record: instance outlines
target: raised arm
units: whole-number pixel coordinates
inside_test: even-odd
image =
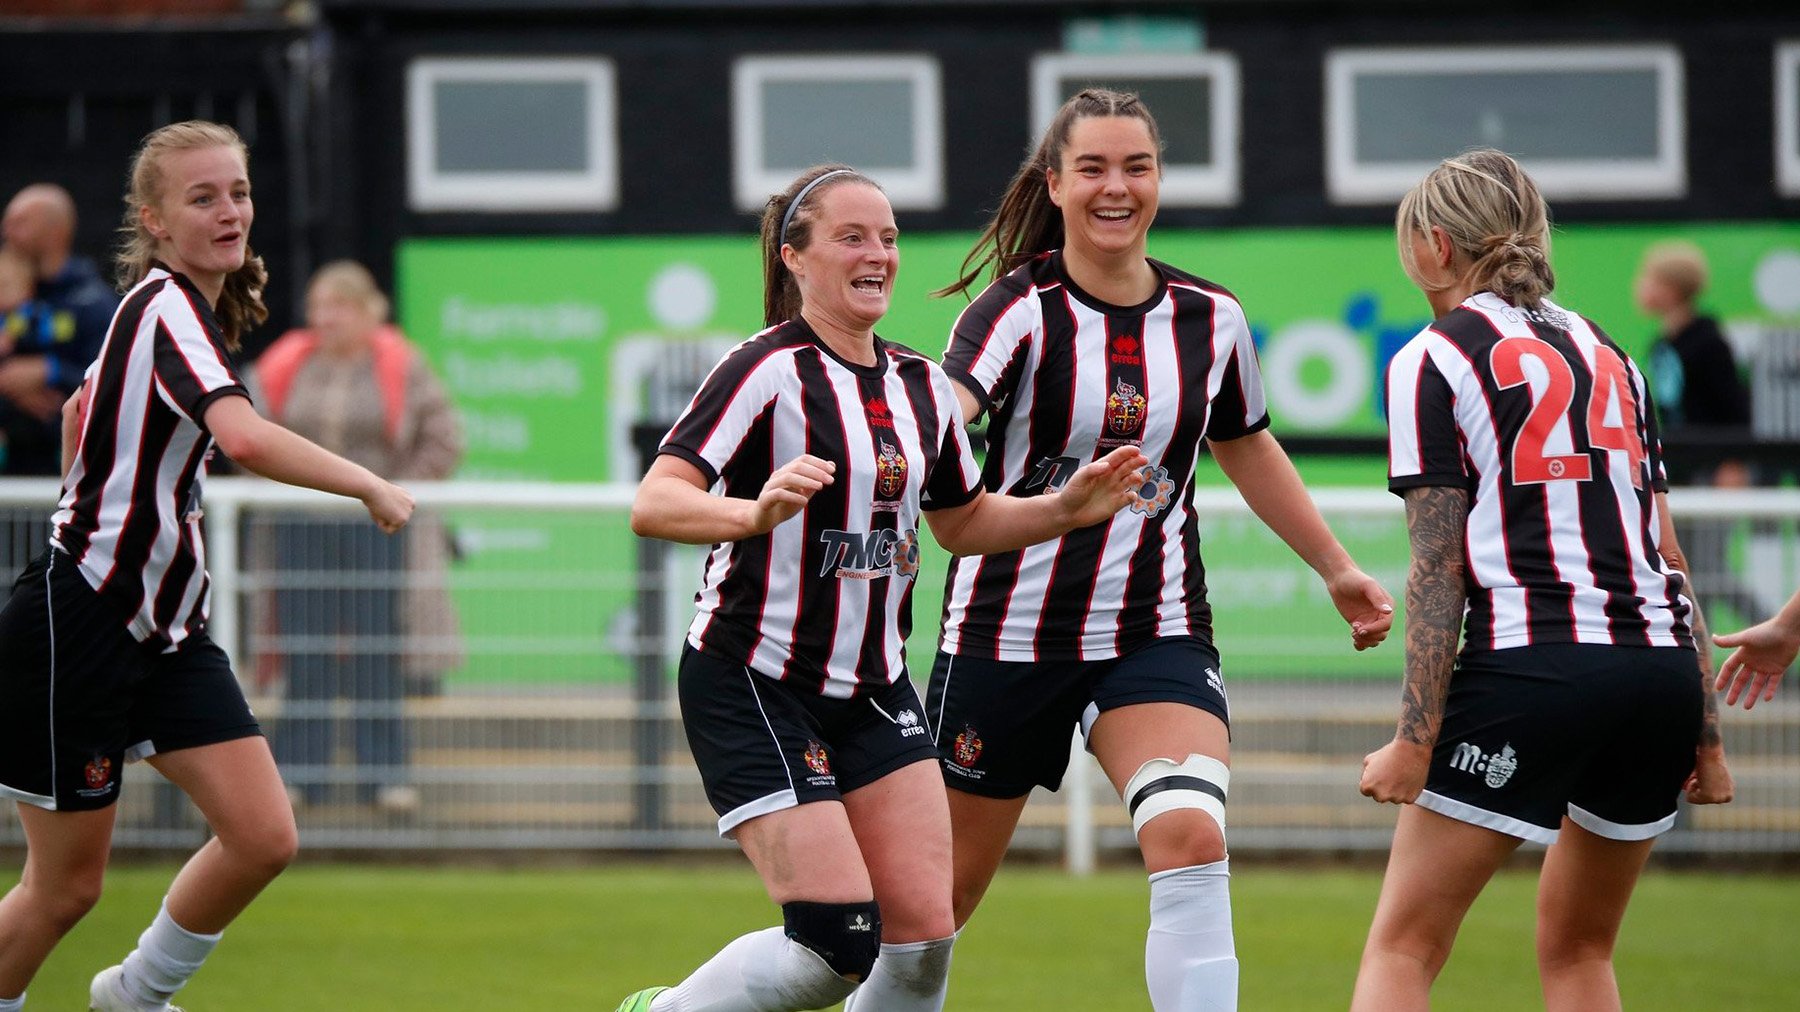
[[[802,511],[816,492],[834,481],[835,463],[810,455],[799,456],[772,473],[756,500],[710,495],[706,477],[695,464],[671,454],[659,455],[640,484],[631,509],[631,528],[636,535],[698,545],[735,541],[763,534]]]
[[[1714,645],[1736,649],[1720,664],[1715,690],[1729,690],[1725,703],[1733,706],[1743,693],[1745,710],[1751,709],[1759,699],[1766,701],[1774,698],[1781,679],[1800,652],[1800,592],[1796,592],[1778,614],[1763,622],[1739,632],[1713,636]]]
[[[1658,551],[1668,566],[1683,575],[1685,595],[1692,606],[1689,621],[1696,647],[1703,703],[1701,731],[1696,753],[1695,772],[1686,785],[1686,798],[1693,804],[1713,804],[1730,802],[1734,793],[1734,783],[1725,760],[1716,694],[1713,687],[1713,668],[1708,630],[1688,563],[1678,542],[1665,492],[1657,492],[1655,499],[1659,520]]]
[[[955,555],[991,554],[1009,551],[1046,541],[1076,529],[1103,522],[1131,502],[1134,490],[1142,483],[1137,472],[1149,462],[1135,446],[1125,446],[1082,468],[1058,491],[1026,498],[983,493],[962,506],[928,511],[925,515],[936,541]]]
[[[204,423],[223,453],[248,471],[282,483],[323,491],[361,500],[378,526],[390,534],[405,525],[413,510],[413,495],[367,470],[258,415],[247,396],[227,395],[212,401],[204,410]]]
[[[1467,596],[1464,569],[1468,492],[1461,487],[1424,486],[1406,490],[1405,499],[1411,561],[1406,587],[1405,658],[1401,714],[1393,740],[1365,758],[1360,791],[1378,802],[1412,803],[1426,783],[1431,756],[1441,727]]]
[[[1241,437],[1209,443],[1213,456],[1254,513],[1323,579],[1336,608],[1351,627],[1355,649],[1360,650],[1380,644],[1391,628],[1394,607],[1392,597],[1376,580],[1359,570],[1323,519],[1289,458],[1271,433],[1264,429]]]

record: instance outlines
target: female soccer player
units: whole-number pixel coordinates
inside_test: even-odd
[[[64,488],[49,548],[19,579],[0,617],[0,794],[16,800],[29,847],[21,881],[0,902],[0,1012],[22,1009],[25,988],[58,940],[94,905],[101,891],[123,762],[143,758],[191,797],[214,834],[173,881],[159,913],[122,964],[102,970],[91,982],[91,1007],[102,1012],[160,1011],[201,965],[224,929],[291,860],[297,843],[292,813],[270,752],[223,652],[206,633],[208,590],[200,523],[204,460],[216,445],[239,464],[266,477],[360,499],[383,530],[399,530],[413,510],[411,494],[257,416],[227,358],[244,331],[268,316],[259,297],[267,274],[247,245],[254,214],[244,144],[228,126],[190,120],[149,134],[131,165],[120,275],[129,290],[82,388],[64,409]]]
[[[1124,445],[1138,447],[1152,462],[1127,512],[1045,544],[987,558],[957,560],[949,574],[943,642],[931,679],[928,706],[949,792],[954,843],[956,920],[965,923],[994,876],[1033,786],[1059,786],[1076,724],[1130,810],[1152,886],[1145,970],[1152,1003],[1158,1011],[1236,1008],[1237,968],[1230,916],[1224,810],[1228,780],[1228,709],[1212,633],[1192,490],[1203,441],[1256,514],[1322,577],[1359,650],[1382,641],[1391,623],[1392,598],[1356,567],[1319,515],[1287,457],[1269,432],[1256,355],[1242,307],[1225,289],[1146,257],[1147,234],[1157,210],[1161,144],[1154,118],[1135,96],[1090,88],[1067,101],[1016,176],[951,293],[969,290],[992,263],[996,277],[960,316],[944,360],[967,419],[991,413],[985,487],[1022,501],[1058,487],[1086,462]]]
[[[1626,905],[1656,836],[1671,827],[1683,788],[1692,803],[1722,803],[1732,797],[1704,655],[1694,651],[1705,635],[1671,525],[1654,416],[1641,372],[1594,323],[1550,302],[1549,212],[1535,185],[1513,159],[1495,150],[1475,150],[1439,164],[1398,205],[1397,234],[1401,263],[1439,318],[1398,352],[1389,369],[1390,488],[1405,499],[1412,558],[1407,587],[1405,684],[1396,738],[1365,759],[1361,791],[1378,801],[1404,803],[1352,1003],[1366,1012],[1423,1009],[1468,906],[1521,839],[1550,844],[1538,887],[1537,952],[1548,1009],[1601,1011],[1621,1007],[1610,958]]]
[[[957,554],[1008,550],[1102,521],[1127,504],[1144,456],[1127,446],[1078,471],[1060,494],[1024,500],[984,495],[949,380],[932,360],[876,336],[900,261],[889,200],[873,181],[843,165],[809,170],[769,201],[762,220],[766,330],[738,346],[714,369],[664,442],[638,493],[631,520],[638,535],[713,546],[680,667],[679,693],[686,731],[723,835],[736,838],[783,912],[784,925],[740,937],[674,988],[651,988],[626,998],[620,1012],[755,1012],[823,1008],[849,996],[857,1012],[942,1008],[953,939],[948,815],[933,748],[902,658],[922,512],[940,544]]]

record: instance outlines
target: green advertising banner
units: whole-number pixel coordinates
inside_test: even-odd
[[[666,425],[722,351],[761,327],[761,265],[755,237],[742,236],[414,239],[397,250],[397,304],[400,323],[440,370],[465,418],[470,444],[462,478],[634,482],[642,472],[630,436],[634,424]],[[1391,354],[1430,320],[1428,306],[1401,273],[1390,229],[1166,230],[1155,233],[1151,255],[1228,287],[1241,299],[1256,334],[1276,433],[1377,435],[1383,431],[1378,389],[1381,371]],[[1761,328],[1800,321],[1800,223],[1587,226],[1560,228],[1554,241],[1558,301],[1594,319],[1634,355],[1642,356],[1656,329],[1631,303],[1632,281],[1647,246],[1677,236],[1697,243],[1710,259],[1713,282],[1702,304],[1743,341]],[[1333,675],[1392,671],[1397,655],[1353,655],[1315,581],[1259,524],[1234,522],[1204,533],[1221,646],[1239,674]],[[546,524],[528,531],[486,521],[466,526],[467,568],[511,572],[630,572],[634,548],[629,537],[572,543],[580,528]],[[901,269],[883,337],[938,354],[963,300],[927,296],[954,276],[974,237],[969,234],[903,235]],[[625,578],[533,636],[567,639],[569,663],[541,664],[543,679],[556,679],[572,668],[623,676],[616,646],[629,642],[633,611]],[[1344,536],[1364,564],[1398,594],[1406,546],[1400,526],[1375,525]],[[935,640],[943,558],[934,556],[918,580],[910,658],[921,676]],[[1379,487],[1384,476],[1379,460],[1302,462],[1309,480]],[[517,636],[494,625],[506,621],[465,600],[464,625],[470,635]],[[487,678],[478,654],[465,677]],[[684,609],[687,591],[669,598]]]

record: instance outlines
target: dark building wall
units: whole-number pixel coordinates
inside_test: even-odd
[[[607,4],[573,13],[554,2],[505,17],[462,10],[467,3],[338,3],[325,7],[336,48],[332,133],[347,140],[336,170],[349,203],[334,215],[327,244],[379,258],[403,237],[425,235],[749,232],[755,224],[731,202],[730,72],[736,56],[825,51],[930,53],[938,57],[943,74],[947,201],[942,210],[901,212],[901,225],[909,230],[976,229],[1017,166],[1027,141],[1029,65],[1034,53],[1060,48],[1066,17],[1116,11],[1129,5],[1036,3],[736,5],[661,3]],[[1335,45],[1671,43],[1681,51],[1686,73],[1689,196],[1679,200],[1557,202],[1562,221],[1778,219],[1800,214],[1800,201],[1778,197],[1773,186],[1772,51],[1776,39],[1800,37],[1800,14],[1762,5],[1628,11],[1603,4],[1526,4],[1493,14],[1453,12],[1441,5],[1273,2],[1137,6],[1148,13],[1200,16],[1209,48],[1235,53],[1242,72],[1242,200],[1232,208],[1164,208],[1158,221],[1178,226],[1381,224],[1392,219],[1388,206],[1334,206],[1324,193],[1324,56]],[[619,99],[621,201],[617,212],[536,214],[412,213],[405,204],[404,69],[412,57],[475,54],[602,55],[616,62]]]
[[[300,37],[286,28],[145,29],[141,24],[128,30],[105,27],[0,32],[0,201],[30,182],[55,182],[70,190],[79,207],[75,253],[100,261],[108,278],[122,214],[128,162],[144,136],[161,125],[189,118],[208,118],[232,125],[249,142],[256,211],[251,245],[268,260],[272,278],[266,297],[272,311],[270,323],[246,340],[257,348],[293,318],[296,287],[303,282],[305,267],[293,268],[306,258],[305,216],[291,161],[298,155],[287,104],[291,96],[288,47]]]

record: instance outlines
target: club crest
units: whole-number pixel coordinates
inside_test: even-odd
[[[1147,401],[1137,387],[1116,378],[1113,392],[1109,394],[1106,403],[1106,413],[1109,430],[1120,436],[1134,435],[1142,429]]]
[[[1497,789],[1505,785],[1518,768],[1518,762],[1515,751],[1508,742],[1501,751],[1488,757],[1484,780],[1485,785],[1493,789]]]
[[[84,779],[89,789],[98,790],[106,788],[112,780],[113,763],[110,758],[103,756],[97,756],[86,764],[84,770]]]
[[[820,776],[829,776],[831,772],[829,756],[821,744],[815,740],[810,740],[803,757],[806,764],[814,773]]]
[[[877,491],[884,499],[897,499],[907,483],[908,463],[906,457],[892,444],[883,439],[879,441],[877,458],[875,462]]]
[[[973,767],[980,757],[983,747],[983,741],[972,727],[966,725],[955,737],[952,747],[952,759],[958,765],[965,768]]]

